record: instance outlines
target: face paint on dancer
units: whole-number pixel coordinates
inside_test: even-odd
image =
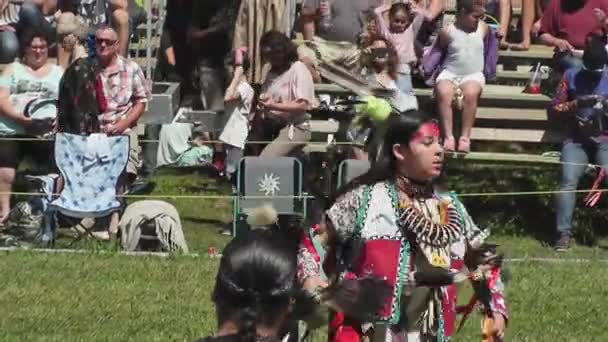
[[[443,149],[441,145],[439,128],[435,122],[427,122],[422,124],[407,145],[401,144],[393,145],[394,153],[400,161],[400,168],[404,175],[416,181],[423,182],[427,182],[439,176],[441,172],[443,159]]]
[[[440,130],[437,124],[433,122],[427,122],[420,126],[420,127],[412,139],[412,143],[420,143],[428,145],[433,143],[435,140],[440,139]]]

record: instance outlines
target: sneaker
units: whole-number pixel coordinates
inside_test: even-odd
[[[566,251],[569,249],[570,241],[571,240],[570,236],[564,234],[556,242],[554,247],[555,251],[560,252]]]

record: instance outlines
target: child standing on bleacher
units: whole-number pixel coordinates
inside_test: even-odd
[[[435,82],[435,93],[445,137],[444,146],[445,151],[453,151],[457,148],[453,132],[453,102],[456,98],[462,105],[462,129],[460,138],[458,142],[458,152],[470,152],[470,140],[472,128],[474,123],[479,99],[485,82],[484,69],[485,39],[489,32],[488,26],[480,20],[485,14],[483,0],[458,0],[456,22],[441,30],[437,43],[441,49],[445,52],[442,70],[438,75]]]
[[[411,94],[413,91],[411,75],[411,71],[417,62],[417,58],[415,50],[415,40],[424,21],[424,15],[412,7],[410,3],[398,2],[391,6],[385,5],[378,7],[375,11],[379,32],[384,38],[391,42],[397,54],[399,61],[398,66],[396,83],[398,88],[405,94]],[[385,21],[384,14],[387,10],[389,21]]]
[[[244,57],[247,53],[246,49],[237,49],[235,52],[235,63],[233,77],[231,82],[226,91],[224,99],[226,108],[226,113],[230,113],[228,120],[219,138],[225,145],[226,149],[226,177],[230,178],[237,170],[239,161],[242,158],[246,140],[249,133],[251,114],[251,108],[255,93],[253,88],[247,83],[246,74],[248,61],[244,61]]]

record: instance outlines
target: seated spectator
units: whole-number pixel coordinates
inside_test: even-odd
[[[418,109],[418,105],[417,100],[411,89],[407,92],[403,91],[399,86],[399,59],[393,46],[388,39],[379,36],[371,39],[371,45],[364,49],[365,55],[365,69],[368,79],[373,82],[377,82],[380,86],[388,90],[393,90],[393,95],[390,101],[392,105],[402,112],[413,109]]]
[[[27,28],[36,28],[42,31],[49,37],[54,36],[54,30],[49,21],[44,17],[47,15],[53,15],[56,9],[55,5],[56,1],[46,0],[38,0],[24,3],[12,2],[9,0],[0,0],[0,64],[5,64],[12,63],[17,56],[19,48],[19,41],[18,36]]]
[[[88,31],[88,29],[85,24],[80,21],[74,14],[68,12],[60,16],[57,23],[57,35],[59,43],[66,53],[69,53],[68,65],[81,58],[86,58],[88,55],[86,48],[86,42]]]
[[[539,23],[537,28],[534,27],[537,10],[537,3],[539,3],[543,0],[521,0],[521,43],[514,43],[510,41],[509,30],[511,23],[512,4],[513,0],[489,0],[485,10],[489,13],[497,16],[499,23],[498,35],[500,38],[500,47],[503,49],[524,50],[528,50],[531,44],[532,34],[538,33]]]
[[[582,49],[584,48],[586,39],[591,33],[600,33],[601,27],[594,19],[594,10],[599,9],[606,13],[608,10],[608,1],[602,0],[550,0],[544,12],[540,32],[540,39],[543,44],[555,48],[556,70],[561,73],[573,66],[581,66],[581,59]]]
[[[88,36],[88,43],[89,53],[94,54],[95,50],[93,47],[95,30],[100,26],[111,24],[117,33],[119,40],[119,46],[118,51],[123,56],[127,56],[130,31],[128,5],[128,0],[110,0],[106,1],[96,0],[65,0],[61,2],[60,10],[62,15],[70,12],[78,16],[89,29]],[[69,54],[61,48],[58,51],[58,62],[62,67],[66,68],[68,64]]]
[[[375,12],[376,14],[379,32],[385,38],[394,46],[398,57],[398,66],[396,83],[398,88],[405,94],[412,94],[413,90],[411,73],[414,67],[417,63],[417,58],[415,50],[415,40],[417,35],[424,20],[424,14],[417,11],[410,6],[403,3],[396,3],[391,6],[382,6],[377,8]],[[389,12],[389,22],[385,21],[383,14],[387,11]]]
[[[574,211],[576,204],[576,195],[573,191],[577,189],[578,182],[585,173],[586,166],[592,158],[595,164],[602,165],[604,169],[608,169],[608,123],[602,110],[598,113],[592,108],[599,102],[604,102],[604,109],[608,98],[608,72],[606,68],[608,61],[608,55],[604,47],[605,43],[601,38],[593,37],[585,48],[583,56],[583,67],[572,67],[565,72],[552,102],[551,107],[554,118],[560,121],[567,128],[566,137],[562,147],[561,158],[561,168],[560,191],[565,191],[556,195],[556,224],[559,237],[555,246],[556,250],[561,251],[568,249],[571,239]]]
[[[24,32],[21,38],[20,61],[12,63],[5,68],[0,79],[0,136],[7,138],[20,138],[27,137],[28,127],[32,125],[32,119],[24,111],[26,107],[32,100],[43,99],[57,99],[60,79],[62,75],[62,68],[48,63],[48,39],[45,33],[34,28]],[[47,142],[31,141],[7,140],[0,143],[0,224],[6,219],[10,209],[10,197],[9,193],[15,180],[16,169],[25,156],[28,155],[46,165],[52,165],[53,146]],[[48,104],[39,109],[45,116],[56,116],[56,107],[52,104]]]
[[[444,146],[445,151],[453,151],[457,148],[453,132],[453,105],[454,99],[462,99],[462,128],[460,138],[458,142],[458,151],[465,152],[470,152],[470,140],[471,132],[475,119],[479,97],[486,80],[484,73],[487,62],[485,40],[491,34],[487,25],[479,20],[484,16],[484,8],[481,0],[459,0],[455,23],[442,30],[436,44],[445,54],[443,61],[442,70],[438,75],[435,81],[435,90],[442,126],[445,135]]]
[[[275,31],[285,33],[289,20],[289,16],[286,12],[287,8],[285,0],[241,0],[236,19],[234,31],[234,37],[232,46],[232,50],[236,50],[240,48],[247,48],[251,65],[247,77],[250,84],[259,84],[263,81],[265,70],[263,70],[264,65],[260,50],[258,49],[262,36],[269,31]]]
[[[127,170],[132,182],[137,174],[139,161],[139,150],[137,133],[133,130],[145,109],[145,105],[148,100],[148,92],[146,88],[146,81],[142,69],[138,64],[119,55],[118,34],[112,27],[102,26],[95,31],[96,58],[100,68],[99,75],[102,85],[106,104],[101,109],[100,121],[101,131],[109,135],[117,135],[124,134],[130,136],[131,148]]]
[[[279,131],[276,139],[261,152],[261,157],[273,157],[286,156],[296,149],[303,146],[292,141],[306,143],[311,137],[309,118],[307,111],[311,109],[315,99],[314,86],[312,77],[306,66],[298,60],[297,49],[288,37],[277,31],[270,31],[263,35],[260,41],[260,50],[264,61],[269,63],[270,69],[266,79],[262,85],[262,89],[258,104],[258,114],[267,124],[263,125],[265,130],[269,127],[275,127]]]
[[[486,0],[485,10],[487,14],[493,16],[498,22],[497,34],[500,39],[500,47],[504,49],[508,48],[507,37],[509,32],[511,16],[511,0]]]
[[[384,2],[377,0],[337,0],[328,2],[317,0],[305,0],[303,4],[302,17],[303,37],[307,42],[306,46],[301,46],[300,50],[312,49],[319,54],[322,61],[339,64],[351,70],[360,70],[360,59],[361,55],[359,47],[363,33],[367,30],[367,26],[362,26],[362,17],[371,17],[369,11]],[[301,55],[314,56],[314,54],[307,53],[300,51]],[[325,6],[329,3],[329,7]]]

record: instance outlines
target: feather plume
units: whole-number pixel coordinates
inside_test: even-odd
[[[278,221],[278,214],[276,210],[269,202],[261,206],[251,209],[247,211],[247,222],[252,229],[266,229],[268,226],[276,224]]]
[[[390,295],[392,288],[386,281],[377,277],[369,277],[360,279],[349,279],[334,283],[312,295],[304,291],[296,295],[296,306],[294,312],[294,317],[307,322],[309,328],[314,329],[327,325],[329,316],[328,312],[329,310],[343,313],[347,316],[360,321],[368,321],[373,319],[385,304],[387,299]]]
[[[345,280],[332,284],[321,292],[321,301],[333,309],[344,313],[348,316],[363,321],[373,318],[384,305],[391,292],[391,286],[384,280],[377,277],[366,277],[368,278]]]

